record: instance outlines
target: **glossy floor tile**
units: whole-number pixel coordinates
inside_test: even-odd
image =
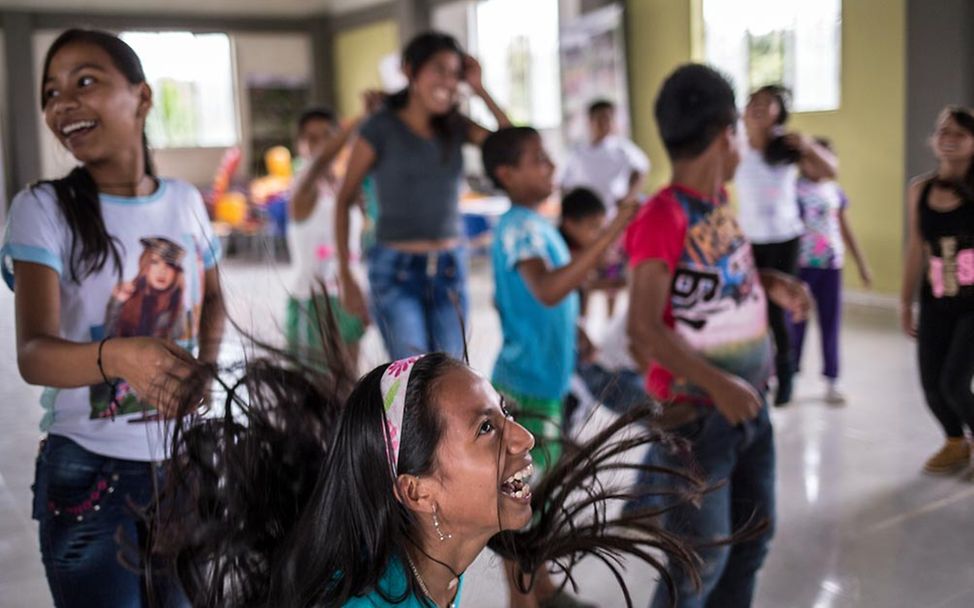
[[[940,432],[924,408],[918,383],[911,343],[896,330],[895,320],[888,313],[855,311],[847,315],[843,346],[843,387],[850,400],[847,408],[829,408],[820,398],[824,390],[818,377],[817,337],[812,336],[793,405],[773,412],[777,443],[779,519],[772,549],[760,579],[756,603],[759,608],[974,608],[974,484],[959,477],[935,478],[920,474],[920,465],[940,443]],[[14,350],[13,297],[5,288],[0,295],[0,492],[0,608],[51,606],[36,544],[36,527],[29,517],[30,490],[40,414],[37,389],[25,386],[17,374]],[[232,314],[243,326],[261,335],[272,335],[280,326],[287,269],[229,261],[224,268]],[[489,276],[483,267],[473,270],[471,360],[476,367],[488,371],[499,344],[498,321],[492,309]],[[494,558],[486,552],[468,572],[463,607],[504,607],[504,587]],[[582,596],[608,607],[625,605],[612,580],[600,564],[585,562],[576,573]],[[630,564],[626,576],[635,606],[646,606],[656,576],[642,565]],[[377,336],[368,335],[363,356],[366,366],[381,361],[383,357]],[[224,355],[231,358],[240,352],[232,337]],[[591,314],[597,319],[604,310],[597,299]],[[602,414],[592,422],[594,428],[608,419]],[[601,324],[592,320],[593,334]]]

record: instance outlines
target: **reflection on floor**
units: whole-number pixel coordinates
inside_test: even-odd
[[[887,314],[849,314],[844,335],[844,388],[851,401],[845,409],[829,408],[820,398],[824,390],[817,376],[818,353],[806,352],[805,373],[799,378],[796,402],[787,409],[773,411],[778,455],[779,518],[775,541],[760,580],[756,605],[762,608],[968,608],[974,605],[974,484],[959,478],[932,478],[919,474],[920,463],[940,444],[940,433],[923,406],[910,342],[900,335]],[[0,297],[0,429],[0,607],[43,607],[51,605],[36,545],[36,527],[29,517],[30,490],[40,415],[37,389],[24,385],[17,372],[14,345],[12,295],[4,289]],[[277,330],[283,309],[287,270],[229,261],[224,268],[232,314],[244,326],[264,336]],[[497,317],[492,309],[488,273],[482,267],[473,271],[471,361],[480,369],[488,372],[499,342]],[[469,608],[504,606],[504,587],[494,558],[486,552],[467,573],[463,606]],[[597,563],[584,563],[577,574],[582,596],[608,607],[625,605],[606,569]],[[634,564],[626,577],[636,606],[646,606],[656,577]],[[377,336],[369,335],[363,352],[365,366],[383,360]],[[604,311],[597,300],[591,314],[596,319]],[[231,345],[224,353],[230,358],[240,350]],[[808,346],[818,347],[814,336]]]

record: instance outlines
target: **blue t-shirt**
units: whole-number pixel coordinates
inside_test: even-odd
[[[493,371],[493,382],[500,387],[520,395],[544,399],[561,399],[567,394],[576,356],[576,323],[579,312],[578,294],[573,292],[554,306],[545,306],[531,292],[517,269],[519,263],[535,258],[541,258],[549,269],[561,268],[570,262],[570,252],[562,236],[550,222],[533,210],[515,205],[501,217],[496,229],[492,249],[492,258],[496,292],[495,301],[502,324],[503,344]]]
[[[369,608],[384,607],[407,608],[429,608],[433,606],[433,601],[425,602],[413,595],[408,596],[405,600],[397,604],[391,603],[383,598],[379,591],[375,590],[369,594],[351,599],[344,604],[344,608]],[[406,591],[408,585],[405,572],[399,559],[392,559],[378,586],[387,596],[394,599],[403,595]],[[459,581],[456,596],[452,606],[460,608],[460,603],[463,585],[463,576],[461,575]]]

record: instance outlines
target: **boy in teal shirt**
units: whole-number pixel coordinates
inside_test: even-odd
[[[554,165],[545,151],[539,133],[530,127],[513,127],[500,130],[488,137],[483,146],[484,167],[491,180],[509,196],[513,207],[501,217],[496,228],[491,253],[496,292],[495,301],[501,320],[503,344],[491,378],[498,390],[513,402],[524,417],[521,423],[538,438],[547,439],[532,455],[539,472],[556,460],[560,452],[557,441],[563,405],[576,359],[576,324],[579,313],[577,290],[597,265],[603,253],[616,241],[639,207],[634,200],[624,202],[613,221],[592,244],[573,258],[564,239],[552,223],[536,210],[553,192]]]

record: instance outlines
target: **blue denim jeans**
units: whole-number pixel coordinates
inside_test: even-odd
[[[33,516],[39,523],[39,535],[42,558],[55,606],[59,608],[102,606],[117,608],[175,608],[189,605],[178,585],[161,567],[153,567],[148,577],[141,566],[149,529],[135,510],[150,505],[154,495],[153,475],[161,485],[161,475],[157,464],[111,458],[89,452],[70,439],[52,434],[45,441],[37,458],[33,502]]]
[[[690,440],[690,452],[673,452],[662,445],[654,446],[647,455],[647,463],[660,466],[689,469],[702,473],[710,484],[724,483],[719,488],[705,495],[699,508],[689,505],[679,507],[665,514],[664,524],[667,530],[682,536],[692,543],[704,543],[729,536],[749,522],[769,521],[772,527],[758,537],[736,544],[698,549],[703,562],[701,574],[702,584],[700,591],[695,591],[688,576],[679,568],[667,567],[678,588],[675,606],[682,608],[746,608],[751,606],[757,574],[766,556],[772,535],[775,516],[775,460],[773,431],[767,410],[764,406],[756,419],[734,427],[713,407],[701,406],[701,416],[696,420],[675,430],[674,434]],[[670,608],[671,599],[666,587],[661,583],[651,603],[651,608]],[[642,487],[660,488],[661,481],[655,473],[644,473],[637,484]],[[659,506],[660,497],[650,496],[635,504],[627,505],[627,509],[637,506]]]
[[[464,247],[425,254],[406,253],[377,244],[368,252],[368,272],[373,317],[381,333],[390,357],[395,360],[421,353],[443,351],[458,358],[463,356],[465,340],[463,329],[467,316],[467,255]]]

